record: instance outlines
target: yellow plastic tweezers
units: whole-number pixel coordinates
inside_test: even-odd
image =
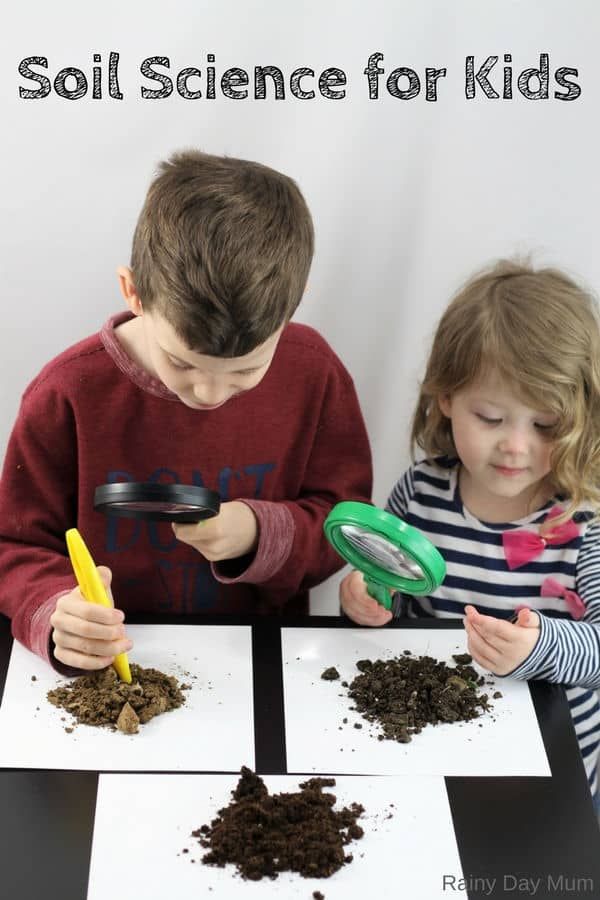
[[[108,607],[113,607],[95,564],[83,539],[75,527],[66,531],[66,541],[70,559],[81,593],[87,601]],[[115,656],[113,665],[120,679],[129,684],[132,680],[127,653],[122,653]]]

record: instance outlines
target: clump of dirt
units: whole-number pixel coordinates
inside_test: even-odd
[[[322,672],[321,677],[324,680],[338,680],[340,677],[338,670],[334,666],[327,668]]]
[[[323,792],[323,788],[335,786],[335,779],[316,777],[300,784],[300,792],[271,794],[260,777],[244,766],[237,787],[232,792],[232,802],[220,811],[210,825],[203,825],[192,833],[208,851],[202,858],[202,864],[223,867],[227,864],[234,864],[243,879],[258,880],[267,877],[274,879],[283,871],[297,872],[304,877],[328,877],[353,859],[352,854],[345,854],[344,846],[363,836],[363,830],[356,822],[365,809],[357,802],[338,811],[333,810],[336,800],[335,795]]]
[[[464,722],[477,718],[491,707],[487,693],[481,693],[478,688],[486,682],[470,664],[473,660],[467,653],[453,657],[457,665],[452,667],[429,656],[414,657],[408,650],[403,655],[389,660],[359,660],[356,665],[360,672],[348,686],[348,695],[354,701],[356,710],[369,722],[378,724],[383,731],[378,736],[379,740],[387,739],[406,744],[427,725],[436,725],[442,722]]]
[[[128,734],[138,733],[140,723],[145,724],[155,716],[183,705],[186,700],[177,679],[152,668],[143,668],[136,664],[131,664],[132,683],[128,685],[120,680],[113,667],[108,668],[77,677],[69,684],[49,691],[46,696],[50,703],[67,711],[80,723],[96,726],[108,726],[114,731],[118,730]]]

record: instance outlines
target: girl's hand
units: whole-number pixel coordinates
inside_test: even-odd
[[[386,609],[368,594],[362,573],[355,570],[348,574],[341,582],[339,593],[341,606],[345,614],[357,624],[376,627],[387,624],[392,617],[392,612]]]
[[[52,637],[55,645],[54,657],[66,665],[83,670],[96,670],[108,667],[117,654],[130,651],[134,643],[126,637],[124,623],[124,613],[120,610],[106,607],[86,601],[78,587],[58,599],[55,610],[50,619],[53,628]],[[112,594],[110,589],[111,573],[107,567],[99,566],[98,571],[109,596],[112,601]]]
[[[473,606],[467,605],[465,609],[464,623],[468,638],[468,650],[478,664],[497,675],[506,675],[512,672],[530,655],[538,640],[540,630],[538,614],[528,609],[519,610],[517,622],[513,623],[494,617],[481,614]]]

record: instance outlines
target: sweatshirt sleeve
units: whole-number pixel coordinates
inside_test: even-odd
[[[64,532],[76,522],[76,436],[73,415],[69,404],[61,394],[38,380],[24,394],[16,422],[9,440],[0,483],[0,610],[11,619],[13,636],[29,649],[49,660],[49,622],[57,597],[75,586],[75,579],[66,553]]]
[[[600,524],[594,523],[586,531],[577,560],[576,590],[586,607],[584,618],[580,621],[552,618],[538,613],[540,620],[540,633],[537,643],[528,658],[509,675],[522,679],[544,679],[551,682],[590,688],[600,688]]]
[[[256,552],[251,559],[217,563],[212,569],[220,582],[245,582],[260,585],[262,590],[271,590],[289,596],[299,593],[319,584],[346,564],[329,544],[323,532],[323,523],[333,506],[340,501],[349,500],[370,502],[372,486],[372,472],[370,448],[364,422],[352,380],[339,361],[331,370],[321,402],[318,425],[305,471],[300,495],[296,498],[279,502],[256,500],[245,500],[258,518],[259,540]]]

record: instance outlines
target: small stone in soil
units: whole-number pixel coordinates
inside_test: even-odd
[[[334,666],[327,668],[323,671],[321,675],[321,679],[330,681],[339,679],[340,677],[338,670]]]
[[[135,711],[132,707],[129,702],[126,702],[123,707],[118,717],[116,724],[117,729],[123,733],[128,734],[134,734],[139,732],[139,718]]]

